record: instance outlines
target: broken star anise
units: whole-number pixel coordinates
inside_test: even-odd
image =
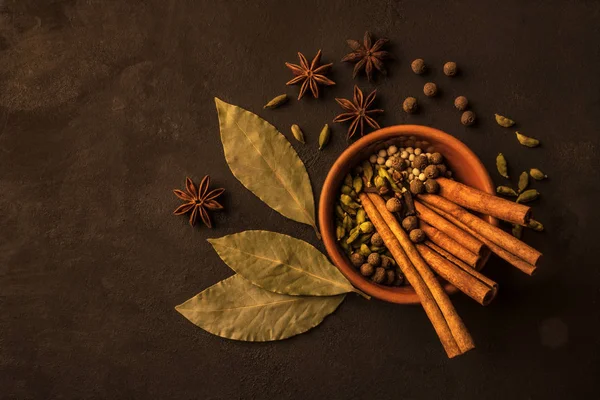
[[[365,99],[362,92],[355,84],[353,101],[340,98],[335,99],[338,103],[346,112],[343,113],[334,118],[333,122],[342,122],[352,120],[347,136],[348,139],[354,136],[359,125],[361,136],[364,136],[364,124],[365,122],[374,129],[380,129],[380,126],[369,114],[380,114],[385,111],[381,109],[369,109],[376,96],[376,90],[373,90]]]
[[[333,64],[331,63],[320,66],[318,66],[322,53],[320,49],[309,65],[307,59],[302,53],[298,52],[298,56],[300,61],[300,65],[290,63],[286,62],[285,64],[296,76],[285,84],[288,85],[293,85],[302,82],[302,84],[298,98],[299,101],[303,96],[309,87],[315,99],[319,97],[319,91],[318,84],[327,85],[335,85],[335,82],[327,78],[325,75]]]
[[[182,215],[191,212],[189,222],[191,226],[194,226],[199,216],[207,227],[212,228],[212,224],[209,216],[207,210],[220,210],[224,207],[214,199],[219,196],[226,190],[222,188],[216,189],[209,192],[210,176],[205,175],[197,189],[190,177],[186,178],[186,191],[175,189],[173,190],[174,194],[179,198],[186,202],[174,210],[174,215]]]
[[[390,52],[380,50],[389,40],[386,38],[380,38],[372,45],[371,34],[367,31],[364,36],[363,44],[355,40],[347,40],[347,42],[353,51],[345,56],[341,61],[344,62],[356,62],[353,74],[354,79],[363,68],[365,70],[368,80],[371,81],[373,76],[373,66],[375,68],[385,75],[386,71],[383,60],[392,58]]]

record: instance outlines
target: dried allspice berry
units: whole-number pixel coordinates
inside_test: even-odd
[[[440,164],[443,162],[444,158],[442,154],[438,152],[435,152],[431,154],[430,159],[431,164]]]
[[[277,96],[271,100],[265,105],[264,104],[264,109],[273,109],[278,107],[282,105],[287,102],[288,98],[287,94],[284,94]]]
[[[539,197],[540,193],[536,190],[534,189],[530,189],[521,193],[516,200],[517,203],[523,203],[530,202],[535,200]]]
[[[429,97],[433,97],[437,95],[438,89],[436,84],[432,82],[429,82],[425,84],[423,90],[424,94]]]
[[[498,114],[495,114],[495,119],[498,125],[499,125],[503,127],[508,128],[514,125],[515,123],[514,121],[508,118]]]
[[[461,116],[461,123],[466,126],[470,126],[474,124],[476,120],[476,116],[474,112],[472,111],[465,111]]]
[[[423,230],[417,228],[410,231],[409,236],[412,242],[416,243],[420,243],[423,242],[426,238],[426,236]]]
[[[386,208],[391,212],[400,212],[401,208],[402,208],[402,204],[399,199],[395,198],[397,197],[391,197],[386,203]]]
[[[425,188],[425,191],[430,194],[434,194],[438,192],[439,190],[439,183],[434,179],[430,179],[432,178],[426,180],[424,184]]]
[[[375,273],[371,279],[373,280],[373,282],[380,284],[381,282],[382,284],[386,277],[386,271],[384,268],[380,267],[378,267],[375,271]]]
[[[510,196],[517,197],[518,195],[515,190],[507,186],[498,186],[496,190],[496,191],[498,194]]]
[[[385,283],[388,285],[390,285],[394,283],[396,277],[395,275],[395,271],[393,270],[387,270],[386,273],[386,279]]]
[[[426,72],[426,66],[423,59],[415,59],[411,64],[411,68],[414,73],[420,75]]]
[[[509,178],[508,171],[508,167],[507,162],[503,154],[501,153],[500,152],[496,158],[496,166],[498,171],[500,175],[506,178]]]
[[[424,193],[425,189],[424,184],[421,180],[418,179],[414,179],[414,180],[410,182],[410,192],[416,195],[419,194]]]
[[[547,178],[547,175],[546,175],[540,170],[536,168],[532,168],[529,172],[530,176],[536,180],[542,180]]]
[[[297,124],[293,124],[291,127],[292,135],[293,133],[294,138],[303,144],[305,144],[305,141],[304,134],[300,128]]]
[[[412,231],[412,230],[417,228],[418,226],[418,218],[415,216],[408,216],[402,220],[402,227],[407,231]]]
[[[371,265],[375,267],[376,267],[380,266],[381,262],[381,258],[380,254],[376,253],[371,253],[368,257],[367,262]]]
[[[454,62],[446,62],[443,67],[443,71],[446,76],[454,76],[456,75],[458,70],[457,68],[457,64]]]
[[[356,267],[358,268],[359,267],[363,264],[365,263],[365,258],[362,254],[358,253],[353,253],[350,258],[351,263]]]
[[[367,277],[371,276],[374,272],[374,267],[371,265],[367,263],[365,263],[360,267],[360,271],[363,276]]]
[[[384,242],[380,234],[376,232],[372,235],[370,240],[372,245],[375,246],[380,247],[384,245]]]
[[[421,170],[425,168],[429,164],[427,156],[420,154],[414,158],[413,165],[413,167],[418,169]]]
[[[436,165],[428,165],[423,171],[424,175],[425,173],[426,178],[437,178],[439,175],[439,170]]]
[[[519,178],[518,185],[518,192],[520,193],[524,191],[527,187],[529,183],[529,176],[527,172],[522,172]]]
[[[517,140],[518,138],[519,143],[527,147],[534,148],[532,147],[537,147],[540,143],[541,142],[537,139],[530,137],[524,135],[518,132],[516,132]]]
[[[464,111],[467,109],[468,105],[468,99],[464,96],[458,96],[454,101],[454,105],[456,109],[460,111]]]
[[[418,107],[417,99],[413,97],[408,97],[404,100],[403,105],[403,109],[406,113],[413,114],[417,111]]]

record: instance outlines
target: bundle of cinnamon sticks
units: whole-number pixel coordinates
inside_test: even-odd
[[[478,271],[485,257],[491,251],[529,275],[534,275],[541,253],[497,227],[470,213],[467,209],[510,222],[526,226],[530,220],[531,211],[529,207],[494,196],[449,179],[439,178],[440,194],[421,194],[414,202],[415,210],[420,220],[420,226],[429,238],[423,243],[413,243],[396,218],[387,208],[382,197],[375,193],[360,193],[360,199],[367,214],[400,268],[416,292],[447,354],[451,358],[466,352],[474,347],[474,343],[462,320],[448,298],[434,272],[482,305],[487,305],[496,296],[498,285]]]

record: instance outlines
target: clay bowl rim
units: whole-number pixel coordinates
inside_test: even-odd
[[[478,157],[462,142],[453,136],[435,128],[418,125],[395,125],[375,131],[361,138],[351,145],[339,156],[330,169],[324,183],[319,202],[319,223],[323,242],[329,256],[335,265],[354,286],[370,296],[389,302],[401,304],[420,304],[419,298],[411,287],[390,287],[376,284],[364,278],[351,264],[337,243],[335,235],[334,218],[334,206],[341,181],[347,170],[347,164],[353,161],[354,157],[360,153],[363,148],[376,142],[389,140],[403,136],[415,136],[433,143],[442,143],[457,150],[468,163],[475,166],[473,173],[481,177],[483,182],[481,189],[495,196],[495,187],[487,170]],[[440,279],[446,292],[451,295],[459,290],[452,285]],[[487,221],[497,226],[499,221],[488,216],[483,216]],[[489,253],[485,254],[481,263],[482,269],[488,261]]]

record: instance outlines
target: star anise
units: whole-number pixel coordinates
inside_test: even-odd
[[[220,210],[224,207],[214,199],[219,196],[226,190],[222,188],[216,189],[209,192],[210,177],[206,174],[197,188],[189,177],[186,180],[186,191],[175,189],[173,190],[174,194],[179,198],[186,202],[174,210],[174,215],[182,215],[191,212],[189,222],[191,226],[194,226],[199,216],[207,227],[211,228],[212,224],[209,216],[207,210]]]
[[[380,129],[380,125],[368,114],[379,114],[385,111],[381,109],[369,109],[376,96],[376,90],[373,90],[365,99],[362,92],[355,84],[353,101],[345,99],[337,98],[335,99],[342,108],[347,111],[335,117],[334,122],[342,122],[352,120],[352,122],[348,130],[348,139],[354,136],[359,125],[361,136],[364,136],[364,124],[365,122],[374,129]]]
[[[392,58],[391,53],[380,50],[389,40],[386,38],[379,38],[372,46],[371,34],[367,31],[364,36],[363,44],[355,40],[347,40],[347,42],[353,51],[345,56],[341,61],[344,62],[356,62],[353,74],[354,79],[360,71],[364,68],[369,81],[371,81],[373,76],[373,66],[375,68],[385,75],[386,71],[383,60]]]
[[[298,55],[301,65],[293,64],[286,62],[285,65],[290,69],[296,77],[287,82],[286,85],[292,85],[303,82],[299,93],[298,100],[302,98],[309,87],[315,99],[319,97],[319,91],[318,84],[327,85],[335,85],[335,82],[327,78],[325,75],[333,64],[331,63],[320,66],[318,66],[322,53],[320,49],[309,65],[307,59],[302,53],[298,52]]]

